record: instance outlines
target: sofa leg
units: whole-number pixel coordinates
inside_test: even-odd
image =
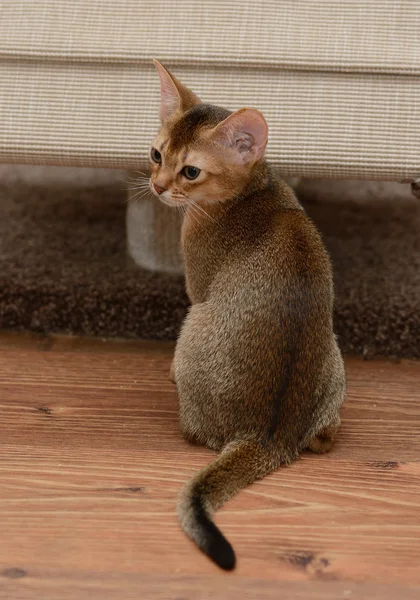
[[[150,271],[177,274],[183,274],[183,266],[180,248],[181,217],[177,210],[169,207],[160,202],[150,193],[143,196],[141,191],[136,198],[137,190],[129,188],[128,193],[128,198],[126,218],[127,246],[129,255],[141,267]]]

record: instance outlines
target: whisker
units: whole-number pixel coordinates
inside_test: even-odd
[[[140,177],[131,178],[127,178],[126,181],[131,182],[144,181],[149,179],[149,177],[138,176]]]
[[[147,190],[151,191],[150,190],[150,186],[148,185],[144,185],[140,186],[129,188],[131,192],[139,192]]]
[[[137,175],[145,177],[149,177],[148,176],[146,173],[138,171],[128,171],[130,172],[126,173],[126,178],[130,180],[137,179],[139,178],[137,177],[132,177],[132,175]]]
[[[143,185],[141,186],[130,187],[128,188],[131,192],[142,191],[140,190],[150,189],[150,186],[148,185]]]
[[[131,185],[127,186],[129,190],[137,190],[141,188],[149,187],[149,184],[145,182],[135,185]]]
[[[196,224],[200,225],[199,214],[196,210],[195,211],[194,205],[190,204],[188,207],[189,212],[188,213]]]
[[[152,194],[150,190],[144,190],[146,191],[139,192],[139,193],[129,197],[128,201],[138,202],[139,201],[143,198],[150,194],[151,196]]]
[[[135,185],[143,183],[147,183],[150,179],[149,177],[138,177],[136,178],[126,179],[125,182],[126,185]]]
[[[180,215],[181,221],[184,218],[185,214],[185,206],[181,205],[177,205],[177,210],[179,217]]]
[[[193,206],[201,212],[208,218],[212,221],[216,223],[217,223],[217,220],[215,219],[210,215],[196,202],[181,192],[177,192],[179,196],[186,200],[187,204],[192,208],[192,206]],[[198,215],[197,211],[196,212]]]
[[[190,199],[184,194],[182,192],[178,192],[177,195],[180,198],[184,199],[186,202],[184,216],[190,208],[190,213],[192,218],[195,223],[199,225],[200,221],[198,217],[200,216],[198,212],[195,207],[197,207],[198,206],[194,203],[196,202],[190,203]]]
[[[150,179],[151,178],[137,178],[137,179],[125,182],[128,184],[131,185],[136,185],[143,184],[147,183]]]
[[[215,219],[204,210],[200,205],[190,198],[187,200],[192,203],[195,207],[210,219],[211,221],[216,222],[217,222],[216,219]]]
[[[140,200],[142,197],[146,195],[146,191],[144,191],[142,192],[137,194],[129,197],[129,200],[132,201]]]

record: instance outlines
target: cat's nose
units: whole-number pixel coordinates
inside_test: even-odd
[[[164,188],[160,186],[155,183],[153,183],[154,188],[156,192],[160,195],[161,194],[165,191],[165,188]]]

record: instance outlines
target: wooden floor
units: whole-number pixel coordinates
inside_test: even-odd
[[[284,468],[242,492],[217,514],[217,522],[235,547],[239,566],[231,575],[218,570],[180,531],[175,512],[176,498],[182,484],[213,457],[212,451],[190,446],[181,439],[178,429],[176,391],[167,378],[172,349],[169,344],[124,342],[0,334],[0,400],[2,417],[0,487],[0,598],[10,600],[102,600],[107,599],[238,600],[243,598],[301,600],[365,599],[398,600],[420,598],[420,363],[348,360],[348,399],[342,411],[343,427],[336,447],[329,456],[305,455],[290,468]]]

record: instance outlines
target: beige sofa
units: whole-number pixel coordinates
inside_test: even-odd
[[[233,109],[246,105],[254,105],[264,112],[270,127],[268,157],[284,176],[394,180],[412,182],[420,178],[420,2],[416,0],[317,0],[200,0],[169,0],[163,4],[140,0],[2,0],[0,12],[0,162],[146,169],[148,144],[158,125],[159,83],[150,59],[155,55],[206,101],[216,102]],[[177,226],[170,215],[146,199],[129,218],[133,231],[157,229],[160,233],[143,249],[138,238],[140,262],[142,252],[155,253],[167,230],[169,240],[175,239]],[[172,240],[160,255],[173,252]],[[161,268],[153,258],[148,267]]]

